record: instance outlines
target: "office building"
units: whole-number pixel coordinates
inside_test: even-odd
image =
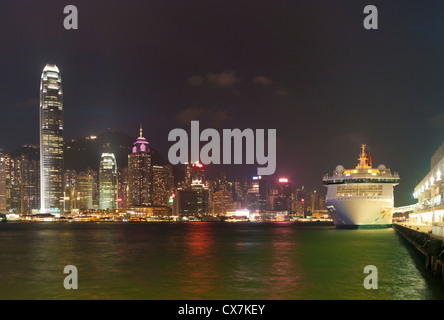
[[[128,155],[128,188],[127,205],[128,207],[137,206],[148,206],[152,204],[151,196],[152,178],[152,170],[151,155],[149,145],[146,139],[142,136],[142,127],[140,130],[140,135],[134,144],[133,143],[132,153]]]
[[[41,77],[40,88],[40,184],[40,213],[44,214],[51,213],[60,214],[63,195],[63,170],[64,168],[63,133],[64,126],[63,121],[63,95],[60,71],[55,64],[47,64],[43,70]]]
[[[117,209],[118,205],[117,204],[118,187],[117,166],[116,159],[113,153],[103,153],[101,157],[99,173],[99,180],[100,196],[99,201],[101,210],[113,209]]]
[[[169,205],[169,200],[173,192],[174,188],[174,184],[173,169],[171,165],[167,164],[162,166],[152,166],[152,184],[151,193],[152,205],[157,206],[165,206]]]

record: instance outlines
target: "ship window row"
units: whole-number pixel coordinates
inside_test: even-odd
[[[373,196],[377,197],[378,196],[382,196],[382,192],[358,192],[346,193],[342,193],[338,192],[337,194],[336,192],[336,197],[349,197],[366,196]]]
[[[356,198],[352,196],[348,196],[348,195],[343,197],[339,197],[336,199],[341,200],[349,200],[356,199]],[[373,196],[366,196],[366,199],[380,199],[379,197]]]
[[[351,192],[365,192],[382,191],[383,189],[383,185],[357,186],[346,185],[344,186],[338,186],[337,188],[337,192],[346,192],[344,193]]]
[[[343,184],[362,183],[397,183],[399,182],[398,179],[337,179],[339,180],[334,180],[324,181],[324,184]]]

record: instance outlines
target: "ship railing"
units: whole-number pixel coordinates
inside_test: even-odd
[[[348,176],[344,174],[336,174],[332,175],[326,174],[324,175],[323,180],[330,179],[337,180],[341,180],[345,178],[372,178],[377,179],[382,177],[385,178],[392,178],[396,179],[400,177],[398,173],[394,173],[392,174],[388,173],[376,175],[377,176],[367,173],[355,173],[352,175]]]

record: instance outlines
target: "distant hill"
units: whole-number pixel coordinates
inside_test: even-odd
[[[10,155],[13,159],[14,158],[24,155],[31,160],[35,160],[39,161],[40,159],[39,146],[35,145],[24,145],[11,152]]]
[[[105,152],[114,153],[118,167],[127,167],[128,163],[128,154],[130,154],[133,144],[137,138],[115,130],[109,130],[98,135],[94,138],[88,137],[72,141],[65,142],[65,169],[71,169],[79,171],[84,171],[89,167],[94,170],[98,170],[100,162],[101,154]],[[152,161],[153,165],[163,165],[169,162],[158,152],[155,149],[151,148],[152,154]]]
[[[115,130],[109,130],[94,137],[87,137],[77,140],[65,141],[64,158],[64,163],[65,169],[80,171],[85,171],[88,167],[94,170],[98,171],[102,152],[107,152],[114,153],[118,167],[123,168],[128,167],[128,156],[131,152],[132,147],[137,138]],[[29,159],[40,160],[39,151],[39,146],[25,145],[14,150],[10,155],[13,157],[17,157],[21,155],[27,155]],[[150,146],[152,153],[152,165],[164,165],[170,163],[159,152]],[[173,166],[173,173],[176,182],[184,179],[184,172],[178,166]]]

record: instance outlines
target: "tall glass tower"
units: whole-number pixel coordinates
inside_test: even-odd
[[[61,201],[63,197],[63,170],[64,166],[63,139],[63,96],[60,72],[56,65],[52,64],[47,64],[43,70],[41,77],[40,88],[40,176],[41,190],[40,213],[50,213],[59,214],[63,206]]]
[[[113,153],[102,153],[100,164],[99,172],[100,196],[100,210],[113,209],[117,209],[118,205],[118,185],[117,166],[116,159]]]

